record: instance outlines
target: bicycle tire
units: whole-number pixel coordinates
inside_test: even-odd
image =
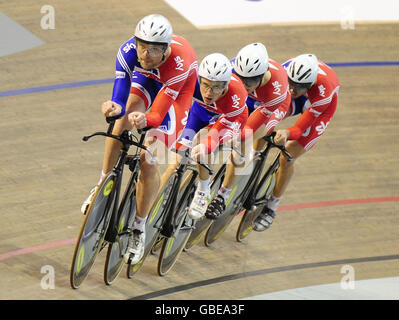
[[[248,236],[253,229],[253,222],[258,216],[262,211],[265,205],[260,205],[245,211],[237,229],[236,234],[236,241],[240,242]],[[266,178],[267,172],[263,176],[260,181],[263,181],[262,185],[258,189],[259,191],[257,192],[256,199],[260,199],[264,198],[265,199],[269,198],[274,188],[276,181],[276,172],[279,167],[275,164],[278,159],[278,157],[273,164],[275,166],[274,170],[270,176]]]
[[[157,269],[160,276],[165,276],[173,267],[176,263],[178,259],[186,244],[191,232],[192,228],[193,221],[188,217],[188,207],[184,205],[181,209],[185,211],[180,219],[178,226],[177,231],[174,236],[164,239],[161,250],[158,260],[158,265]]]
[[[70,273],[70,284],[73,289],[78,289],[87,276],[100,250],[104,248],[103,243],[106,232],[111,216],[110,212],[113,207],[114,198],[115,194],[114,189],[116,176],[112,171],[103,181],[93,198],[93,199],[86,213],[85,218],[79,233],[75,247],[72,262]]]
[[[150,253],[160,234],[160,229],[159,231],[160,224],[157,225],[157,222],[163,217],[159,216],[163,213],[164,206],[165,206],[170,192],[173,185],[174,177],[177,175],[174,173],[169,180],[169,181],[161,191],[155,200],[153,205],[148,216],[145,228],[145,247],[143,256],[140,261],[135,264],[129,263],[127,269],[127,276],[129,279],[133,277],[133,275],[139,271],[149,253]]]
[[[175,214],[173,223],[176,227],[176,231],[172,237],[166,238],[164,239],[158,261],[157,271],[160,276],[166,275],[173,267],[177,261],[187,242],[190,236],[192,229],[193,221],[188,216],[188,209],[193,197],[195,190],[195,184],[191,184],[191,188],[188,192],[190,193],[183,203],[179,200],[178,201],[179,204],[177,214]],[[187,190],[187,186],[185,186],[179,193],[181,196],[185,194]]]
[[[117,223],[118,227],[115,241],[110,243],[108,247],[104,269],[104,281],[107,285],[111,285],[116,279],[122,270],[124,263],[123,256],[127,249],[128,240],[130,235],[129,231],[132,228],[136,211],[136,190],[135,185],[131,188],[125,196],[121,203],[122,213],[119,215]]]

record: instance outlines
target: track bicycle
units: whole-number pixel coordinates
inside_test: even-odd
[[[248,172],[242,175],[233,189],[228,201],[226,201],[226,210],[220,217],[213,222],[207,231],[204,240],[206,246],[210,246],[213,242],[217,240],[232,221],[234,217],[244,210],[245,210],[236,234],[236,240],[240,242],[249,234],[252,229],[252,221],[259,215],[266,204],[275,184],[275,175],[279,167],[279,162],[280,152],[272,163],[264,175],[262,175],[269,152],[272,148],[277,148],[287,157],[288,161],[293,161],[292,157],[283,146],[278,145],[274,143],[274,137],[276,133],[274,131],[269,135],[262,138],[267,142],[266,146],[252,161],[252,166],[248,164],[247,168],[253,168],[252,172]]]
[[[195,162],[208,170],[211,175],[213,175],[213,170],[205,164],[197,162],[189,157],[190,148],[183,151],[173,150],[182,156],[177,167],[166,184],[158,194],[157,198],[154,202],[147,219],[146,228],[146,236],[144,254],[141,260],[136,264],[129,264],[126,275],[130,278],[140,269],[145,259],[152,250],[157,247],[161,247],[158,260],[157,271],[160,276],[164,276],[172,269],[184,247],[193,229],[194,221],[188,217],[188,210],[196,189],[196,182],[199,174]],[[191,171],[183,183],[183,176],[187,169]]]
[[[117,163],[112,170],[99,185],[91,203],[85,213],[85,217],[76,243],[70,273],[70,283],[72,288],[78,289],[87,276],[99,252],[109,244],[104,269],[104,280],[107,285],[112,284],[119,274],[124,264],[123,257],[127,249],[128,240],[131,233],[136,210],[136,185],[140,168],[140,149],[146,150],[153,157],[152,152],[143,144],[145,137],[145,131],[139,131],[140,141],[127,129],[119,135],[113,135],[112,131],[117,117],[110,117],[105,119],[109,125],[107,132],[97,132],[91,135],[83,137],[84,142],[95,136],[103,136],[112,138],[120,141],[122,145],[120,154]],[[126,164],[131,172],[130,178],[119,206],[123,171]],[[137,146],[135,154],[128,156],[128,151],[131,146]]]
[[[210,226],[215,220],[209,219],[204,216],[196,221],[195,225],[188,240],[184,249],[186,252],[199,242],[203,234],[205,234],[207,230]],[[223,163],[220,167],[217,172],[213,177],[210,184],[211,194],[211,198],[210,196],[209,203],[210,203],[215,195],[216,195],[222,184],[225,176],[226,168],[226,161],[223,159]],[[233,150],[242,157],[241,151],[236,148],[232,145],[228,146],[229,145],[219,145],[219,153],[223,153],[227,151],[229,156]],[[230,203],[232,196],[231,195],[226,202],[227,206]]]

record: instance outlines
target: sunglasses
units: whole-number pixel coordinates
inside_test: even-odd
[[[301,92],[306,91],[310,89],[312,85],[312,83],[299,83],[295,82],[290,79],[288,79],[289,81],[289,85],[294,91],[295,92]]]
[[[149,45],[142,42],[138,40],[137,43],[137,50],[142,54],[144,54],[145,50],[151,57],[158,57],[164,54],[165,50],[164,46],[158,45]]]

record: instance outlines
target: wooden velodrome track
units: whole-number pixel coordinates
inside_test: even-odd
[[[112,82],[101,84],[0,97],[2,120],[0,127],[0,151],[2,163],[0,170],[0,299],[126,299],[133,298],[176,299],[238,299],[264,293],[319,284],[341,282],[341,267],[348,264],[354,267],[356,280],[399,276],[399,128],[399,102],[398,86],[399,66],[336,67],[341,84],[338,109],[321,141],[296,163],[296,173],[281,204],[281,209],[271,229],[262,233],[252,233],[244,243],[235,242],[236,220],[213,246],[208,248],[201,243],[182,255],[172,271],[165,278],[156,275],[156,259],[151,255],[134,279],[126,279],[125,268],[113,286],[106,286],[102,280],[105,254],[101,253],[89,275],[79,290],[70,289],[69,271],[76,237],[83,219],[79,207],[99,177],[102,162],[104,141],[100,138],[84,143],[80,140],[82,136],[106,128],[100,109],[101,103],[111,97]],[[243,45],[257,41],[265,43],[271,57],[281,62],[300,53],[312,52],[325,62],[382,61],[398,61],[399,24],[357,24],[355,30],[344,30],[337,24],[283,26],[269,25],[199,30],[161,0],[143,2],[130,0],[73,2],[64,0],[55,1],[56,30],[41,30],[40,25],[40,4],[32,0],[3,2],[0,11],[30,31],[46,43],[42,46],[0,58],[0,92],[43,86],[113,78],[116,52],[121,43],[130,37],[138,20],[148,13],[162,13],[170,19],[176,33],[188,39],[196,50],[199,62],[206,54],[219,51],[232,58]],[[41,267],[51,265],[55,272],[55,288],[47,290],[41,288]],[[281,126],[289,126],[296,119],[288,119]]]

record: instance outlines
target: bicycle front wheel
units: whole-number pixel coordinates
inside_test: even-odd
[[[186,244],[190,236],[192,228],[193,221],[188,217],[187,212],[188,208],[185,206],[183,216],[176,232],[175,235],[169,238],[165,238],[162,247],[158,261],[158,275],[162,276],[166,275],[173,267],[178,259]]]
[[[231,194],[226,202],[226,207],[225,212],[212,223],[208,229],[204,238],[204,242],[206,246],[210,246],[214,241],[216,241],[229,225],[237,214],[241,211],[242,204],[242,200],[241,198],[244,191],[248,184],[250,179],[250,175],[246,174],[241,176],[237,183],[232,190]]]
[[[129,232],[132,228],[136,211],[136,190],[134,186],[126,196],[121,204],[122,212],[117,223],[118,228],[116,237],[115,241],[109,244],[105,263],[104,272],[104,281],[107,285],[111,285],[119,275],[123,267],[124,263],[123,256],[127,249],[128,241],[130,233]]]
[[[262,211],[265,205],[260,205],[249,209],[251,210],[246,210],[241,220],[237,229],[236,236],[236,241],[240,242],[249,235],[253,228],[253,222],[259,215]],[[276,181],[276,171],[274,171],[269,177],[265,176],[261,179],[262,183],[258,189],[259,190],[256,196],[256,199],[265,199],[269,198],[274,188]]]
[[[200,241],[201,237],[206,231],[212,223],[213,221],[204,217],[195,222],[195,225],[185,246],[184,251],[187,251]],[[211,184],[211,194],[208,205],[217,193],[222,183],[224,178],[225,166],[223,166],[212,181]]]
[[[176,212],[173,217],[174,234],[170,238],[165,237],[158,261],[158,273],[161,277],[165,275],[171,270],[178,259],[188,240],[193,229],[193,220],[189,218],[188,214],[189,206],[193,198],[196,186],[191,179],[191,182],[182,187],[177,198],[178,205],[176,209]],[[190,178],[194,180],[194,177]]]
[[[212,223],[213,221],[204,217],[195,222],[194,229],[193,229],[189,238],[185,246],[184,251],[188,251],[200,241],[201,237],[208,229]]]
[[[163,217],[160,215],[162,215],[171,191],[173,186],[174,178],[176,175],[174,174],[166,185],[161,191],[156,199],[148,216],[145,228],[145,245],[144,254],[142,258],[138,263],[134,264],[129,264],[127,270],[127,277],[132,278],[135,273],[140,269],[144,261],[147,256],[151,251],[154,245],[158,243],[160,232],[159,228],[162,224]]]
[[[104,248],[104,239],[111,215],[114,199],[115,192],[113,192],[116,181],[116,177],[114,173],[110,173],[102,183],[94,196],[93,200],[88,209],[76,243],[70,274],[70,281],[71,287],[75,289],[79,288],[81,284],[87,276],[94,262],[97,255],[102,248]]]

